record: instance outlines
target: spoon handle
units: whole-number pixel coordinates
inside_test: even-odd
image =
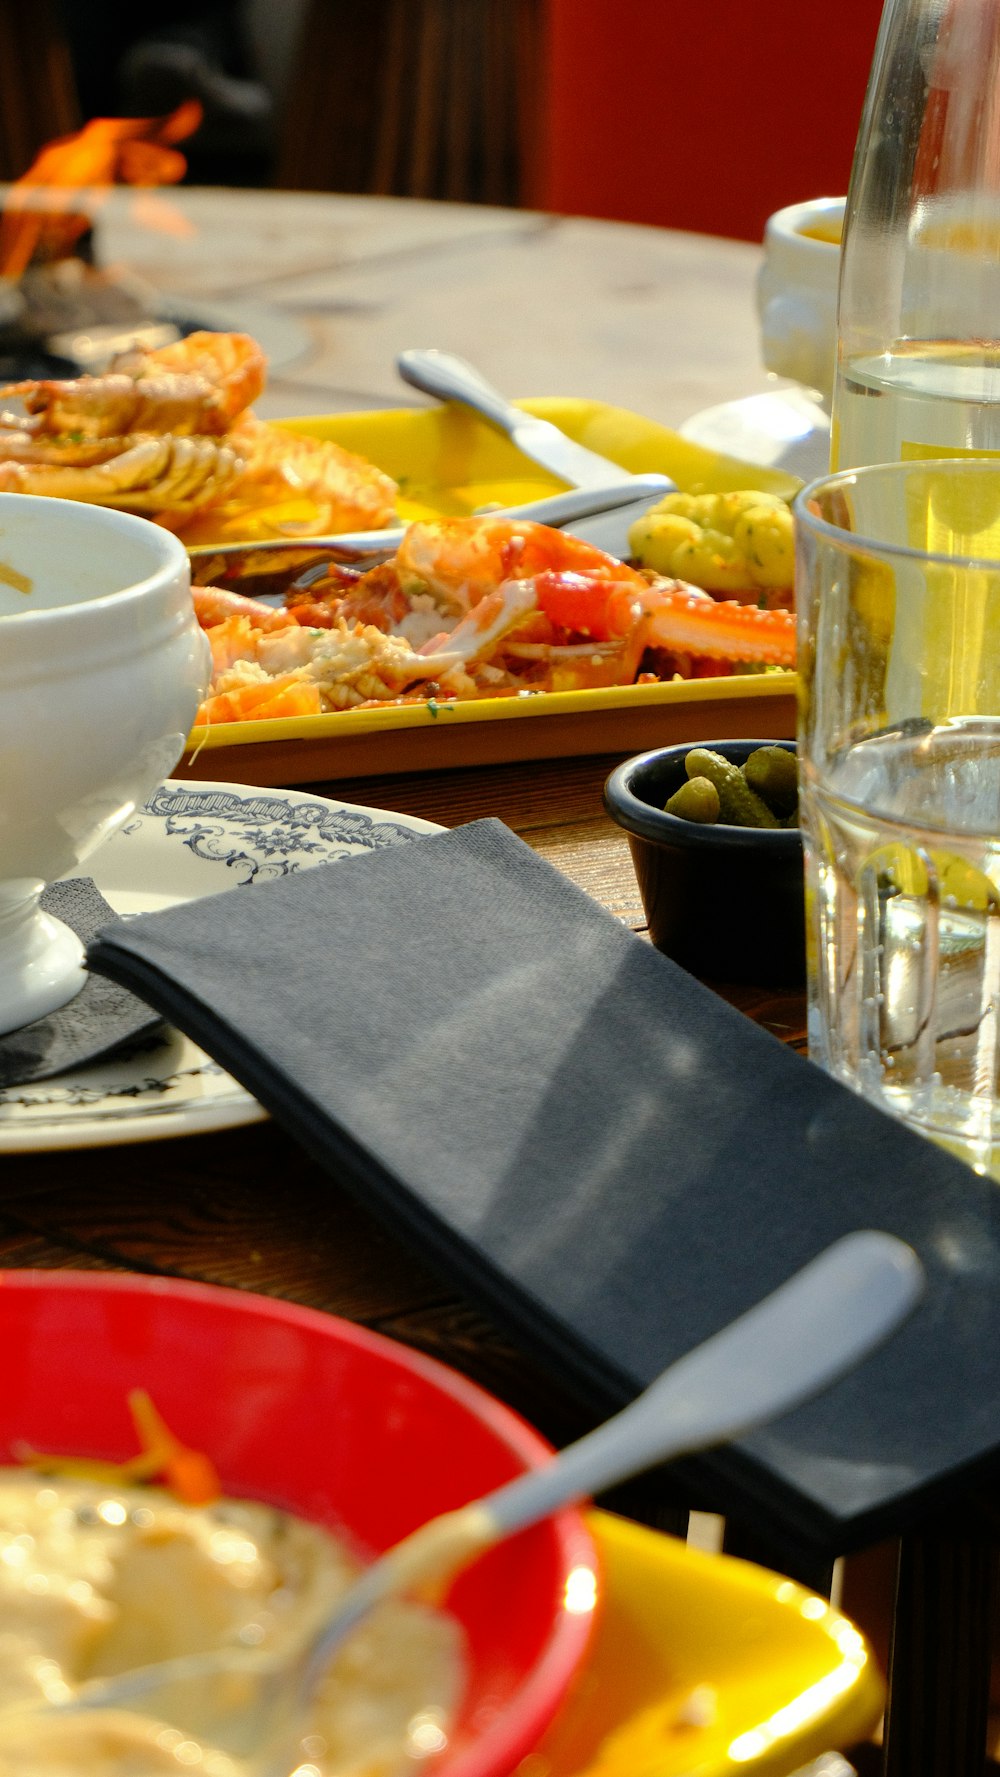
[[[924,1272],[914,1251],[900,1239],[882,1232],[860,1231],[839,1239],[755,1306],[672,1365],[624,1410],[550,1460],[477,1501],[424,1525],[372,1564],[348,1592],[311,1651],[308,1664],[311,1682],[348,1631],[382,1598],[450,1577],[476,1555],[508,1535],[664,1460],[729,1440],[790,1410],[846,1373],[895,1330],[923,1294]]]
[[[404,381],[444,402],[453,401],[468,405],[501,430],[509,432],[523,416],[473,365],[459,356],[433,348],[404,350],[397,355],[396,369]]]
[[[787,1412],[846,1373],[897,1327],[923,1294],[923,1270],[913,1250],[893,1235],[861,1230],[834,1243],[755,1306],[672,1365],[630,1405],[541,1468],[529,1471],[481,1501],[503,1535],[534,1523],[558,1507],[586,1497],[662,1461],[732,1439]]]

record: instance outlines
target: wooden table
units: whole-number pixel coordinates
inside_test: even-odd
[[[258,411],[270,416],[420,403],[393,372],[395,353],[408,345],[431,344],[465,353],[510,394],[566,393],[612,401],[673,425],[698,408],[771,385],[759,362],[752,292],[760,253],[746,244],[629,226],[467,206],[327,195],[190,189],[153,193],[114,190],[98,215],[98,259],[119,265],[209,325],[246,326],[264,338],[278,363]],[[0,1202],[0,1261],[9,1265],[126,1267],[262,1290],[347,1315],[419,1343],[496,1389],[558,1439],[572,1430],[559,1394],[496,1334],[338,1192],[277,1129],[257,1125],[253,1130],[132,1147],[6,1158]],[[316,784],[318,792],[455,824],[486,814],[498,815],[626,922],[641,930],[642,912],[624,838],[603,814],[599,791],[617,757]]]
[[[262,1291],[350,1317],[419,1345],[495,1389],[560,1442],[586,1419],[586,1409],[572,1410],[548,1378],[369,1217],[271,1123],[244,1130],[133,1146],[5,1158],[0,1205],[0,1264],[106,1267],[161,1273]],[[497,816],[635,930],[643,930],[643,915],[624,838],[601,810],[601,787],[617,758],[436,773],[432,778],[398,777],[311,786],[321,793],[424,816],[450,826],[486,815]],[[802,1030],[798,997],[743,991],[744,1002],[783,1035]]]
[[[245,326],[265,336],[278,364],[260,410],[273,416],[405,403],[392,368],[395,352],[417,343],[460,351],[510,394],[570,393],[615,402],[674,426],[698,408],[769,387],[758,360],[753,298],[759,251],[744,244],[614,224],[396,200],[192,190],[162,194],[115,194],[100,218],[100,255],[119,259],[210,325]],[[348,1317],[419,1346],[492,1388],[559,1444],[590,1424],[588,1412],[340,1190],[275,1125],[257,1125],[242,1131],[82,1152],[7,1156],[0,1199],[0,1265],[111,1268],[171,1275],[273,1294]],[[484,815],[497,816],[634,930],[643,931],[643,917],[626,843],[601,810],[601,786],[620,755],[316,784],[321,793],[456,824]],[[804,1043],[801,997],[742,990],[735,1002],[787,1041]],[[676,1507],[641,1484],[614,1502],[654,1521],[677,1522]]]
[[[190,313],[232,324],[266,322],[265,343],[279,350],[268,391],[257,409],[265,417],[413,403],[415,397],[394,374],[395,354],[406,347],[431,345],[463,353],[510,396],[571,395],[610,401],[675,427],[701,408],[775,387],[760,362],[753,292],[761,250],[745,243],[634,226],[472,206],[318,194],[182,189],[155,195],[117,190],[97,216],[97,251],[104,264],[120,261]]]

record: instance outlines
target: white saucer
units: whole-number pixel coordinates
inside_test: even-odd
[[[681,434],[695,442],[754,464],[783,470],[807,482],[826,473],[829,467],[830,419],[816,394],[804,388],[791,386],[715,406],[697,413],[679,427]]]
[[[128,916],[234,889],[246,890],[277,877],[442,830],[419,818],[332,801],[303,792],[171,779],[160,786],[143,809],[88,859],[85,868],[115,912]],[[170,1031],[164,1041],[126,1056],[35,1083],[0,1090],[0,1154],[113,1145],[237,1127],[266,1117],[256,1101],[188,1038]]]

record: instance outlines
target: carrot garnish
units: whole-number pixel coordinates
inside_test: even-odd
[[[313,683],[302,683],[294,671],[271,680],[247,686],[235,691],[217,693],[203,701],[195,720],[195,725],[319,714],[323,712],[319,688]]]
[[[217,1471],[208,1456],[181,1443],[167,1426],[146,1391],[137,1389],[130,1392],[128,1402],[133,1421],[147,1457],[156,1459],[157,1467],[155,1471],[178,1499],[190,1504],[205,1504],[219,1497],[222,1490]]]
[[[39,1451],[22,1444],[15,1446],[13,1453],[18,1463],[39,1468],[44,1472],[109,1485],[128,1485],[159,1480],[178,1500],[188,1504],[206,1504],[220,1497],[222,1489],[217,1472],[207,1455],[184,1445],[168,1427],[146,1391],[137,1388],[128,1395],[129,1410],[142,1448],[141,1452],[120,1464]]]

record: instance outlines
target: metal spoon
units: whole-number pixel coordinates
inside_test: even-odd
[[[85,1685],[69,1703],[43,1706],[57,1711],[136,1706],[237,1754],[256,1753],[261,1777],[285,1777],[304,1709],[333,1653],[346,1634],[383,1598],[448,1578],[488,1547],[566,1506],[664,1461],[735,1438],[789,1410],[839,1379],[896,1329],[923,1293],[924,1273],[912,1249],[889,1234],[863,1230],[837,1241],[754,1307],[671,1366],[627,1408],[552,1459],[468,1506],[434,1519],[375,1561],[333,1606],[328,1618],[303,1646],[276,1660],[232,1649],[184,1657]]]

